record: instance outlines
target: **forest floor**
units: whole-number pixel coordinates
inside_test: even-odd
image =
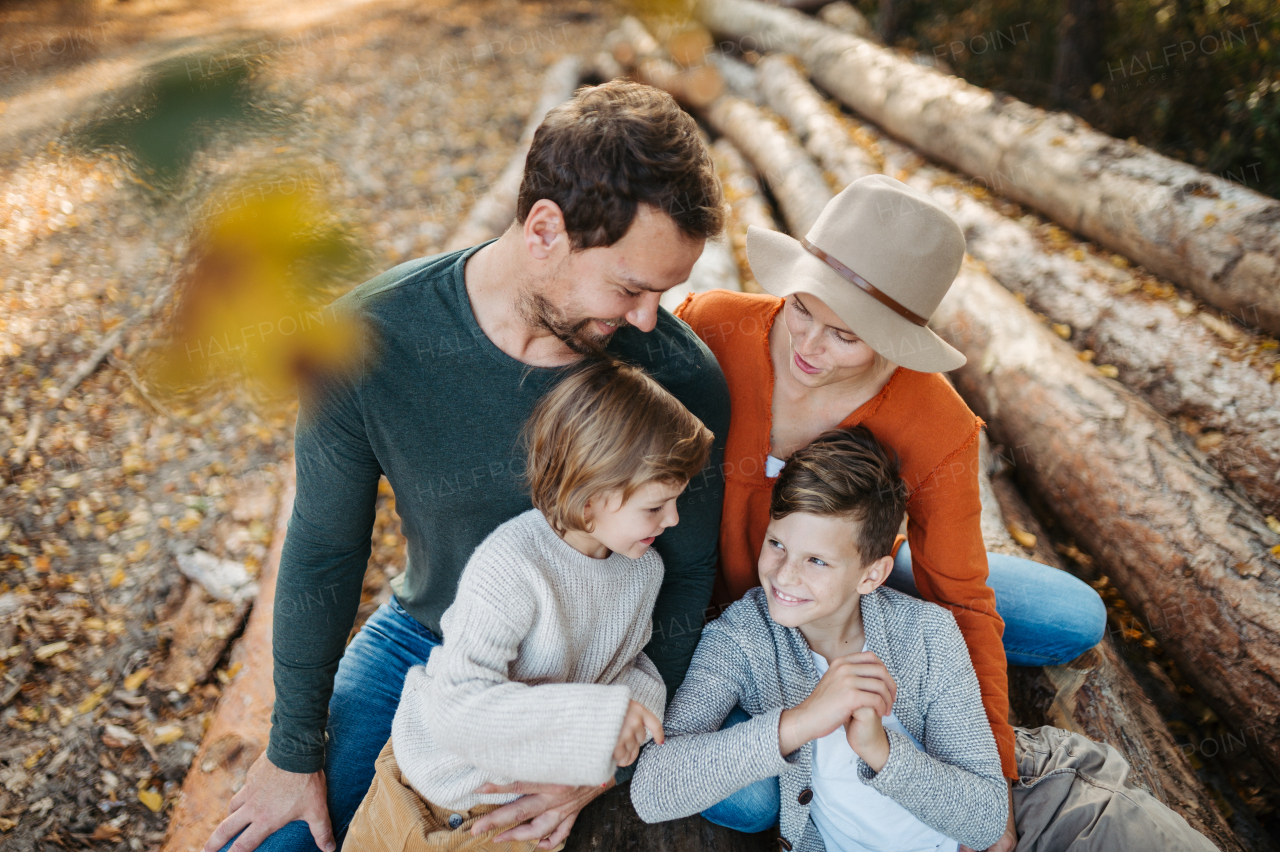
[[[236,378],[234,354],[211,348],[188,352],[228,378],[195,397],[161,398],[148,383],[144,363],[166,343],[174,302],[161,299],[185,268],[193,233],[208,216],[235,203],[228,187],[241,175],[269,175],[275,187],[296,182],[314,188],[363,251],[340,290],[404,260],[437,252],[470,204],[503,169],[538,95],[541,73],[557,57],[594,50],[616,13],[603,4],[504,0],[360,2],[135,0],[127,4],[32,2],[0,6],[0,236],[4,262],[0,277],[0,843],[9,852],[81,848],[158,849],[173,803],[221,690],[235,675],[224,654],[242,627],[248,604],[218,600],[179,571],[178,559],[200,551],[257,569],[265,556],[292,447],[295,403],[254,392]],[[213,135],[178,178],[163,185],[145,182],[114,153],[73,144],[91,117],[168,57],[186,55],[188,76],[206,74],[228,51],[253,62],[256,106],[276,116],[269,124]],[[362,617],[388,595],[387,578],[403,568],[403,546],[390,490],[382,492]],[[111,354],[55,407],[59,387],[113,330],[127,329]],[[39,414],[46,418],[29,458],[16,464],[24,437]]]

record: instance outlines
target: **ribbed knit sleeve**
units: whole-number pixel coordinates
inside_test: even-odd
[[[623,670],[614,682],[628,687],[632,699],[640,703],[657,716],[659,720],[663,720],[666,703],[666,687],[661,675],[647,655],[641,653],[632,665]]]
[[[534,609],[525,584],[514,581],[511,565],[501,565],[499,553],[492,561],[477,560],[446,617],[447,643],[433,655],[430,681],[424,683],[422,700],[414,703],[430,716],[428,722],[442,747],[482,770],[524,781],[581,785],[605,783],[615,769],[612,756],[631,695],[626,686],[572,683],[529,685],[508,680],[508,668],[520,652]]]
[[[649,823],[679,818],[698,813],[757,780],[781,774],[790,764],[780,753],[778,729],[782,706],[722,731],[720,727],[742,695],[751,675],[742,649],[714,623],[705,628],[683,684],[668,709],[665,744],[651,743],[644,748],[631,784],[631,796],[638,815]]]

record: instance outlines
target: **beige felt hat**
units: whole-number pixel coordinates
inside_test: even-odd
[[[812,294],[828,306],[875,351],[896,364],[922,372],[950,371],[964,364],[967,359],[925,325],[957,275],[965,252],[965,240],[961,229],[942,208],[922,192],[884,175],[870,175],[853,182],[828,203],[804,239],[798,241],[787,235],[753,226],[748,229],[747,252],[752,272],[766,292],[782,297],[799,292]]]

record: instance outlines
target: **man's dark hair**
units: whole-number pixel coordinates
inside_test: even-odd
[[[638,204],[647,204],[670,216],[683,234],[692,239],[714,238],[724,227],[723,196],[713,163],[693,118],[681,109],[670,95],[647,85],[618,80],[579,89],[574,98],[552,109],[536,132],[527,159],[518,199],[517,220],[523,224],[535,202],[544,198],[557,203],[563,214],[572,250],[611,246],[623,237],[634,220]]]
[[[828,431],[794,454],[786,463],[773,487],[770,508],[771,518],[779,519],[796,512],[821,516],[846,518],[860,523],[856,544],[864,565],[891,553],[893,544],[906,510],[907,488],[901,477],[898,458],[885,450],[865,426]]]

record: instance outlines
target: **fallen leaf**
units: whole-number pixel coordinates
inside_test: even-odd
[[[171,723],[155,729],[152,741],[153,745],[158,746],[162,746],[176,741],[182,737],[184,733],[182,726],[175,723]]]
[[[76,713],[83,714],[90,712],[100,704],[102,700],[111,689],[111,683],[106,683],[101,685],[86,697],[78,706]]]
[[[1025,548],[1030,549],[1035,548],[1037,541],[1037,536],[1012,524],[1008,526],[1008,531],[1018,544]]]
[[[138,739],[137,735],[125,728],[118,725],[108,724],[104,728],[101,738],[103,743],[109,747],[114,748],[123,748],[136,743]]]
[[[1072,332],[1070,325],[1063,323],[1052,323],[1050,327],[1057,335],[1063,339],[1069,339]]]
[[[113,842],[118,840],[122,837],[122,833],[120,829],[109,822],[105,822],[99,824],[89,838],[91,841],[109,841]]]
[[[163,796],[159,793],[151,789],[139,790],[138,797],[139,801],[154,813],[158,813],[163,806]]]
[[[1280,519],[1273,515],[1270,515],[1265,518],[1266,525],[1275,533],[1280,534]]]
[[[68,641],[63,640],[42,646],[35,651],[34,655],[36,659],[41,661],[46,660],[53,656],[69,649],[70,645]]]
[[[2,817],[0,817],[0,831],[6,832],[17,826],[18,822],[14,820]]]
[[[126,690],[131,692],[137,690],[149,677],[153,671],[152,667],[148,666],[136,671],[124,679],[123,685]]]
[[[1119,373],[1118,368],[1110,364],[1097,365],[1097,370],[1099,374],[1105,377],[1114,379],[1118,377]]]

